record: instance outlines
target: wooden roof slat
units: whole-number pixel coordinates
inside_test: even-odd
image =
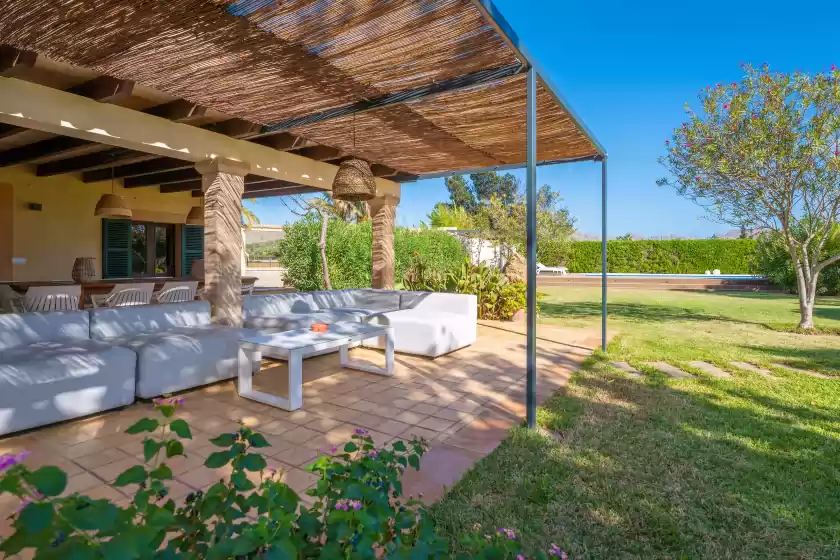
[[[37,58],[37,53],[30,51],[18,49],[8,45],[0,45],[0,76],[7,77],[17,77],[27,72],[35,65]]]
[[[243,193],[243,199],[252,199],[270,197],[295,195],[317,193],[324,191],[308,186],[294,186],[278,189],[274,189],[255,191],[250,191]]]
[[[196,172],[197,178],[190,180],[167,183],[153,183],[160,186],[159,191],[163,193],[183,192],[196,190],[200,190],[202,186],[200,175]],[[244,181],[246,189],[250,186],[268,183],[274,183],[278,185],[283,184],[293,184],[288,182],[257,175],[250,174],[246,176]]]
[[[119,179],[127,177],[139,176],[163,171],[167,171],[190,168],[194,166],[191,162],[165,157],[161,157],[156,159],[142,162],[109,168],[90,171],[85,171],[82,175],[83,182],[89,183],[107,180],[112,178]]]
[[[333,159],[340,156],[343,153],[339,149],[321,145],[313,146],[292,150],[292,153],[318,161],[325,161]]]

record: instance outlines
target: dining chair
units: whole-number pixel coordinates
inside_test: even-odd
[[[40,312],[69,311],[78,310],[81,297],[81,285],[67,285],[63,286],[34,286],[29,288],[26,293],[23,300],[23,307],[25,312]]]
[[[153,294],[153,300],[158,303],[179,303],[195,300],[198,286],[198,281],[186,281],[184,282],[166,282],[161,289]]]
[[[94,307],[126,307],[144,305],[150,305],[155,284],[151,282],[143,283],[117,284],[109,294],[97,295],[92,295],[91,299]]]

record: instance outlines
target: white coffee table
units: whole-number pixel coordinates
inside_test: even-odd
[[[303,358],[314,353],[335,348],[339,349],[341,366],[385,376],[392,376],[394,368],[394,350],[393,327],[350,322],[331,324],[328,331],[322,333],[314,332],[309,328],[289,331],[267,335],[245,336],[241,339],[241,347],[251,355],[253,366],[247,373],[241,372],[238,379],[238,392],[240,396],[282,409],[291,411],[299,409],[302,405],[302,366]],[[254,370],[258,370],[263,354],[275,358],[287,359],[288,365],[288,378],[289,398],[254,390],[252,382]],[[381,368],[349,359],[349,344],[379,337],[385,337],[385,367]],[[262,375],[270,374],[272,369],[262,371]]]

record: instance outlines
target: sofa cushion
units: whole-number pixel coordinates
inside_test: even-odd
[[[118,308],[103,308],[90,310],[90,334],[93,339],[103,340],[146,333],[160,332],[180,327],[192,327],[210,325],[210,303],[206,301],[191,301],[179,303],[124,307]]]
[[[85,340],[90,338],[89,316],[87,311],[73,311],[69,312],[36,312],[16,314],[0,314],[0,351],[39,342],[52,341],[56,342]]]
[[[262,295],[253,295],[244,299],[243,304],[243,315],[246,319],[252,317],[258,317],[273,316],[294,313],[306,313],[317,309],[311,294],[307,293],[292,292],[291,293]]]
[[[319,310],[332,309],[356,306],[356,299],[354,295],[355,290],[327,290],[323,291],[311,292],[308,294],[311,298],[313,306],[313,310]]]
[[[0,435],[82,416],[130,404],[134,401],[135,385],[136,354],[130,350],[93,340],[68,340],[61,342],[39,342],[20,346],[0,352]]]
[[[476,321],[464,315],[442,311],[428,312],[417,310],[402,310],[388,313],[374,315],[369,318],[370,324],[388,325],[394,328],[395,351],[426,356],[435,357],[445,354],[474,343],[476,339]],[[363,346],[375,348],[385,348],[381,339],[370,339],[363,342]]]
[[[326,309],[315,312],[309,313],[291,313],[281,315],[249,318],[244,321],[244,326],[248,328],[267,329],[276,329],[280,331],[292,330],[311,327],[315,323],[334,323],[344,321],[350,321],[359,322],[364,316],[365,311],[349,311],[334,309]]]
[[[464,294],[433,292],[412,291],[400,292],[400,310],[408,309],[427,312],[450,312],[465,315],[477,319],[477,296],[470,294]]]
[[[239,329],[207,325],[191,327],[176,327],[160,332],[148,332],[112,338],[107,342],[133,350],[138,355],[136,394],[145,399],[198,386],[237,376],[240,367],[251,367],[240,348],[239,343],[240,333]]]
[[[393,290],[367,289],[354,289],[347,292],[351,292],[354,302],[350,307],[365,309],[384,310],[396,310],[400,309],[400,292]]]

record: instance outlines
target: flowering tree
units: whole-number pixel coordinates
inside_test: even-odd
[[[659,160],[672,175],[657,182],[661,185],[671,185],[680,194],[704,206],[715,220],[738,227],[772,232],[783,240],[795,268],[800,305],[800,328],[813,329],[813,309],[819,275],[824,268],[840,260],[840,254],[826,254],[825,250],[840,211],[840,72],[833,65],[829,72],[812,76],[798,71],[790,74],[771,73],[767,65],[760,68],[744,65],[745,75],[741,82],[707,88],[699,94],[702,110],[696,112],[687,107],[688,118],[666,143],[667,155]]]

